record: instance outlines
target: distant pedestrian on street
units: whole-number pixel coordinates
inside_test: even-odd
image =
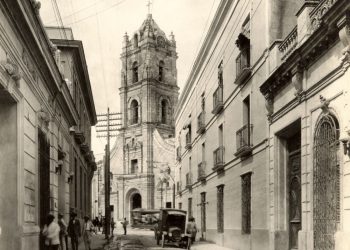
[[[91,250],[91,242],[92,234],[94,230],[94,227],[91,221],[88,216],[84,216],[83,234],[83,238],[85,246],[85,250]]]
[[[113,237],[113,233],[115,228],[115,223],[113,217],[111,220],[111,230],[112,232],[111,233]]]
[[[124,231],[124,235],[128,234],[127,233],[127,228],[128,222],[125,217],[124,219],[121,223],[123,227]]]
[[[48,214],[46,219],[46,223],[43,229],[42,233],[45,238],[45,245],[47,250],[58,250],[59,248],[60,241],[59,240],[60,227],[59,226],[55,221],[54,223],[54,215],[50,214]]]
[[[191,216],[189,219],[189,221],[187,225],[187,233],[190,234],[191,234],[191,241],[194,242],[195,242],[196,234],[197,232],[197,228],[194,217]]]
[[[60,212],[58,215],[58,224],[60,228],[60,235],[59,233],[60,244],[61,250],[68,250],[68,242],[67,229],[67,225],[63,218],[63,216]]]
[[[79,237],[81,237],[81,228],[79,220],[75,217],[77,217],[77,214],[74,212],[71,213],[71,218],[68,225],[68,234],[71,239],[72,250],[78,250],[79,241]]]

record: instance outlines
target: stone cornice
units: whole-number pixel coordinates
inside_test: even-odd
[[[324,15],[320,21],[319,25],[305,42],[301,46],[297,46],[291,54],[287,56],[285,60],[268,78],[259,89],[266,98],[272,98],[277,94],[290,82],[297,71],[309,68],[320,57],[339,39],[338,33],[338,29],[336,25],[339,19],[346,14],[346,13],[350,8],[350,2],[347,0],[338,0]]]
[[[83,85],[81,80],[79,82],[83,91],[83,93],[87,93],[87,95],[83,95],[88,108],[89,117],[90,119],[91,125],[95,125],[97,122],[97,118],[91,86],[88,70],[83,46],[82,42],[78,40],[70,40],[52,39],[52,42],[60,48],[70,48],[75,50],[76,52],[77,57],[80,61],[76,63],[77,68],[80,69],[80,74],[79,74],[82,79],[84,84]]]

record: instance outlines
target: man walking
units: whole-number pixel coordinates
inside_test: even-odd
[[[73,250],[78,250],[79,241],[78,243],[78,241],[81,236],[81,229],[79,220],[75,217],[78,215],[74,212],[71,213],[71,218],[69,222],[68,229],[68,234],[71,239],[72,249]]]
[[[83,238],[85,246],[85,250],[91,250],[91,242],[92,232],[94,231],[94,227],[91,221],[88,216],[84,216],[83,234]]]
[[[127,233],[127,229],[128,221],[127,222],[126,218],[123,219],[125,220],[120,223],[122,224],[124,231],[124,235],[128,234]]]
[[[64,220],[63,218],[63,214],[59,213],[58,216],[58,224],[60,228],[60,235],[59,233],[60,240],[60,244],[61,250],[68,250],[68,246],[67,229],[67,225]]]

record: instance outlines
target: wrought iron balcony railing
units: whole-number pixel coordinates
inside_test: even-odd
[[[193,183],[192,180],[192,173],[187,173],[186,176],[186,188],[191,188]]]
[[[216,90],[213,95],[213,108],[212,112],[213,114],[217,114],[221,112],[224,106],[223,101],[223,87],[221,86],[219,86]]]
[[[176,159],[177,161],[181,161],[181,148],[179,145],[176,150]]]
[[[198,164],[198,181],[204,181],[206,178],[206,163],[207,162],[203,161],[202,162]]]
[[[251,74],[250,61],[250,48],[248,47],[244,49],[240,51],[240,53],[236,59],[236,78],[235,82],[238,84],[242,84]]]
[[[203,110],[199,115],[197,119],[197,133],[200,134],[204,133],[205,131],[205,113]]]
[[[191,132],[189,132],[191,131],[187,132],[186,137],[186,143],[185,148],[187,149],[191,149],[192,148],[191,139]]]
[[[246,124],[240,129],[236,132],[236,144],[237,150],[235,154],[235,156],[239,157],[243,157],[248,155],[251,154],[252,150],[252,142],[251,137],[252,139],[253,125],[251,124]]]
[[[225,165],[224,156],[224,147],[222,146],[218,147],[213,153],[214,165],[213,170],[215,171],[219,171],[224,169],[224,163]]]

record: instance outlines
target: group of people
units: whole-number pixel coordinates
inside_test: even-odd
[[[71,239],[72,250],[78,250],[79,239],[82,235],[86,250],[91,250],[91,241],[92,233],[95,232],[95,228],[88,216],[84,216],[84,223],[82,229],[80,223],[80,222],[77,218],[77,214],[73,212],[70,215],[68,226],[64,220],[62,214],[58,214],[58,220],[57,224],[54,220],[55,216],[49,213],[46,219],[46,222],[42,231],[42,234],[45,239],[45,244],[48,250],[68,250],[68,235]]]

